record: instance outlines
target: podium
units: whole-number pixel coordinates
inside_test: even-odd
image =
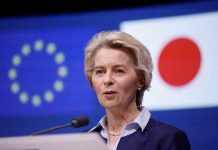
[[[96,133],[75,133],[67,134],[51,134],[47,135],[27,136],[8,137],[4,137],[0,138],[0,150],[107,150],[106,144],[100,136]]]

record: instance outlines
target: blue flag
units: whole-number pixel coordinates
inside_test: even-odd
[[[93,110],[93,91],[91,90],[83,70],[84,49],[85,45],[95,31],[92,27],[82,27],[81,28],[69,29],[43,29],[21,30],[0,31],[0,91],[0,115],[3,116],[32,115],[67,114],[75,112],[89,112]]]

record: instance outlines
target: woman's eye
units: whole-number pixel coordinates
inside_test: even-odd
[[[95,74],[102,74],[103,72],[103,70],[97,70],[96,69]]]
[[[126,72],[125,71],[121,69],[116,69],[115,73],[121,74]]]

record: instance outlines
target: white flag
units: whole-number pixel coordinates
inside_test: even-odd
[[[120,30],[124,31],[131,34],[139,40],[150,50],[155,67],[150,92],[145,92],[144,95],[143,104],[152,110],[177,109],[218,106],[218,65],[218,11],[215,12],[186,15],[170,17],[125,21],[120,24]]]

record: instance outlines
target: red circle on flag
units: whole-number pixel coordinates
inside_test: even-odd
[[[188,83],[192,80],[194,79],[198,72],[201,64],[201,55],[200,50],[196,43],[192,40],[187,38],[178,38],[169,42],[162,50],[158,60],[158,66],[159,72],[164,81],[169,84],[173,86],[182,86]]]

